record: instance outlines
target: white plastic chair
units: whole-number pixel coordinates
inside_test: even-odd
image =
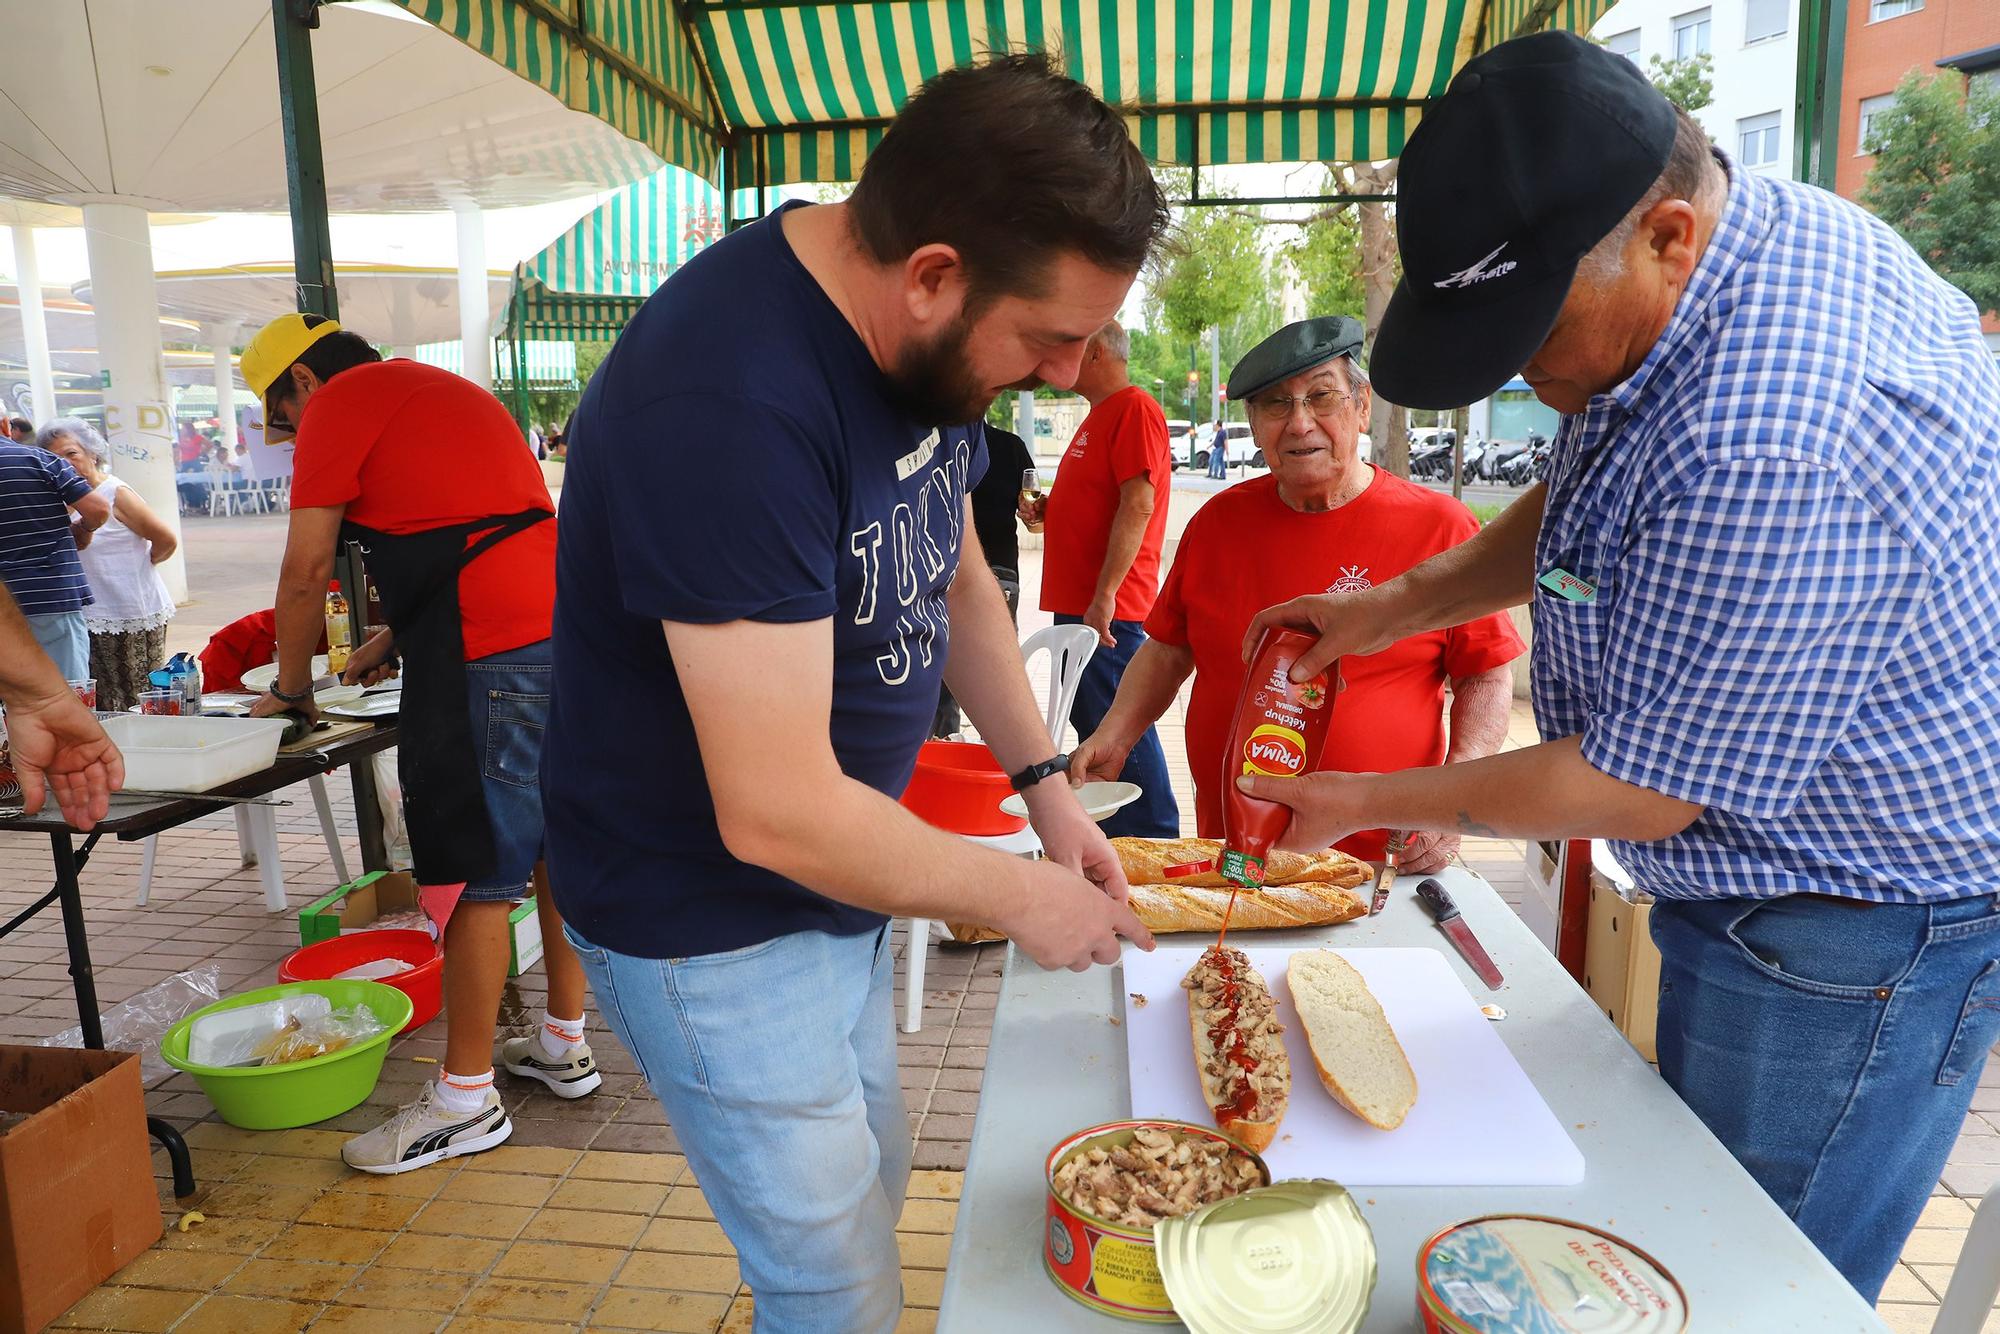
[[[274,811],[270,806],[238,805],[234,809],[243,867],[258,867],[267,910],[274,913],[286,911],[287,905]],[[322,774],[307,779],[322,834],[333,862],[339,884],[346,884],[350,877]],[[158,834],[142,839],[142,860],[137,906],[148,906],[157,855]]]
[[[1034,633],[1021,646],[1024,666],[1031,665],[1037,653],[1047,652],[1051,655],[1049,689],[1044,712],[1052,744],[1059,749],[1083,670],[1099,645],[1096,631],[1085,625],[1065,625],[1050,626]],[[912,1033],[920,1031],[924,982],[931,925],[930,919],[907,919],[906,996],[903,1032]],[[967,841],[1008,854],[1033,858],[1041,853],[1041,845],[1031,825],[1011,834],[992,836],[967,836]]]
[[[2000,1297],[2000,1182],[1986,1193],[1975,1213],[1939,1311],[1930,1334],[1979,1334],[1991,1317],[1996,1299]]]

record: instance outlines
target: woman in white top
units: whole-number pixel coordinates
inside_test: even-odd
[[[35,445],[61,457],[112,504],[112,517],[94,533],[79,555],[95,601],[83,610],[90,641],[90,666],[97,683],[98,708],[123,711],[137,704],[150,672],[164,662],[166,629],[175,607],[155,567],[178,549],[175,534],[132,488],[109,473],[109,449],[99,432],[81,419],[66,416],[46,423],[37,434]]]

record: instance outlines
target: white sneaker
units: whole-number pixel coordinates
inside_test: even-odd
[[[351,1168],[377,1174],[396,1174],[420,1168],[443,1159],[480,1152],[503,1143],[513,1130],[496,1091],[489,1086],[479,1109],[469,1115],[448,1111],[437,1104],[435,1083],[426,1083],[416,1098],[375,1129],[348,1140],[342,1147],[342,1157]]]
[[[586,1095],[601,1086],[602,1080],[587,1041],[574,1044],[564,1058],[550,1058],[543,1047],[538,1032],[504,1040],[501,1050],[501,1065],[512,1074],[540,1081],[559,1097],[572,1100]]]

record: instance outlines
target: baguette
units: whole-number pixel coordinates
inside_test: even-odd
[[[1357,969],[1329,950],[1302,950],[1292,954],[1287,971],[1288,984],[1321,1082],[1336,1101],[1370,1125],[1390,1131],[1401,1125],[1417,1098],[1417,1083],[1405,1053],[1378,1003]]]
[[[1189,838],[1177,839],[1151,839],[1122,837],[1111,840],[1130,884],[1166,884],[1178,888],[1230,889],[1232,883],[1214,869],[1184,875],[1168,876],[1169,868],[1216,862],[1222,846],[1218,840]],[[1361,884],[1373,877],[1368,865],[1334,849],[1310,855],[1274,850],[1265,862],[1265,887],[1309,881],[1347,887]]]
[[[1289,929],[1337,924],[1366,916],[1367,904],[1357,892],[1342,885],[1309,880],[1240,893],[1230,923],[1230,930]],[[1188,888],[1177,885],[1133,883],[1128,904],[1140,921],[1156,934],[1220,931],[1230,895],[1226,889]],[[947,927],[955,942],[968,943],[1003,940],[1002,933],[973,924],[951,923]]]
[[[1217,946],[1206,949],[1180,985],[1188,992],[1190,1030],[1197,1072],[1204,1096],[1220,1129],[1253,1151],[1260,1152],[1271,1145],[1288,1104],[1291,1074],[1274,1000],[1266,983],[1240,950]]]

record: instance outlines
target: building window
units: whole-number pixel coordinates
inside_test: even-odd
[[[1605,48],[1613,53],[1624,57],[1636,65],[1640,58],[1640,29],[1634,28],[1629,30],[1608,36],[1604,42]]]
[[[1857,155],[1866,156],[1873,152],[1871,145],[1877,119],[1892,109],[1896,101],[1896,94],[1890,93],[1878,96],[1862,99],[1859,105],[1859,124],[1857,138]]]
[[[1788,29],[1790,0],[1747,0],[1746,11],[1745,44],[1756,43],[1784,35]]]
[[[1898,17],[1921,10],[1924,6],[1924,0],[1870,0],[1870,22]]]
[[[1752,168],[1771,166],[1778,162],[1780,149],[1781,112],[1775,111],[1738,120],[1738,159],[1741,164]]]
[[[1704,8],[1672,18],[1673,56],[1674,60],[1685,60],[1710,52],[1711,10]]]

